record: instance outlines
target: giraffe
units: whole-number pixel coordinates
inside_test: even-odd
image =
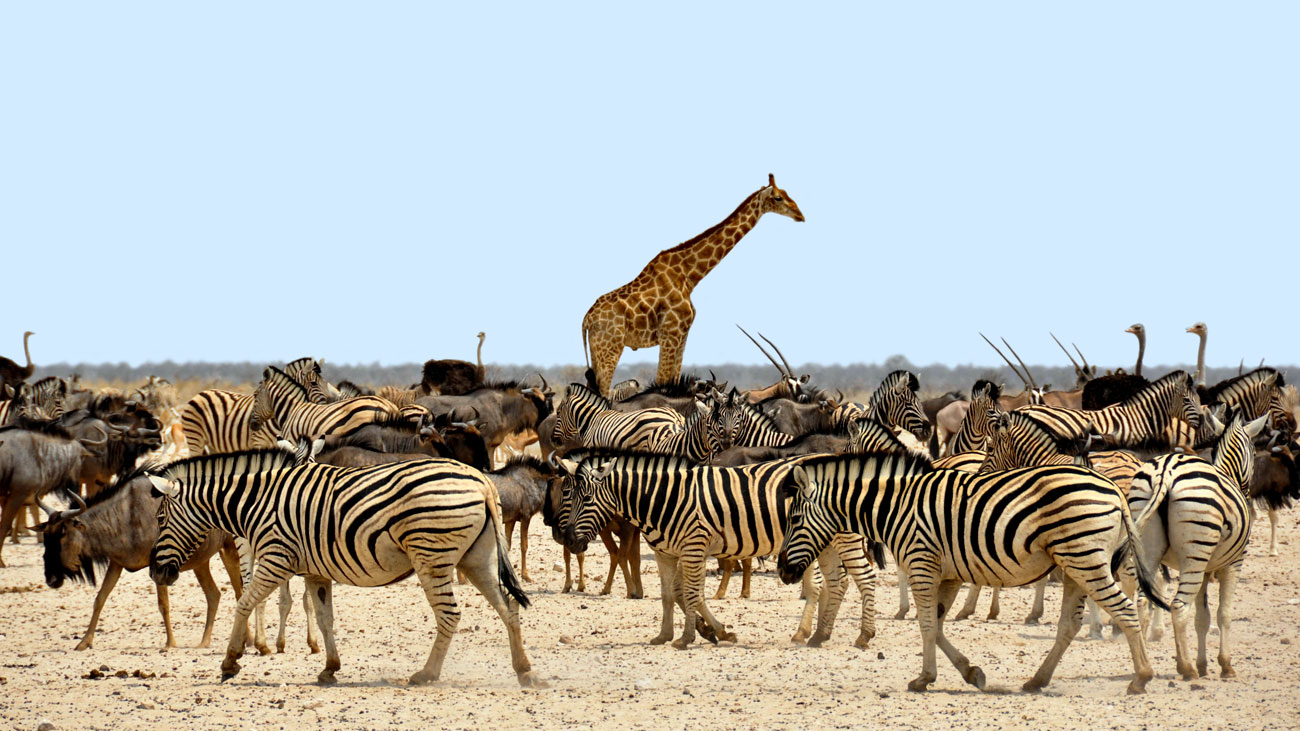
[[[804,216],[793,199],[775,184],[773,175],[769,174],[769,184],[747,197],[730,216],[694,238],[658,253],[634,280],[598,298],[585,315],[582,327],[585,355],[589,355],[588,365],[595,367],[597,384],[601,395],[608,395],[614,372],[624,348],[660,347],[657,381],[663,383],[679,378],[685,342],[696,313],[689,296],[695,286],[753,228],[764,213],[775,212],[802,223]]]

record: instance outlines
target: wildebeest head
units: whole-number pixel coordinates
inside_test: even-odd
[[[46,584],[52,588],[59,589],[66,580],[83,581],[92,585],[96,584],[95,563],[87,554],[86,526],[79,517],[86,507],[79,495],[69,491],[75,506],[67,511],[56,511],[38,500],[38,504],[48,515],[48,521],[34,527],[41,534],[44,547],[44,563]]]

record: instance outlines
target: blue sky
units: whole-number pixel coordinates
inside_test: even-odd
[[[1182,3],[860,3],[801,8],[788,4],[356,4],[314,3],[9,3],[0,12],[0,140],[0,230],[10,304],[0,311],[0,353],[14,357],[28,328],[37,361],[282,360],[310,352],[336,362],[404,363],[434,357],[473,357],[476,331],[487,330],[486,361],[547,364],[582,362],[580,319],[597,296],[632,279],[652,256],[720,221],[772,174],[805,211],[806,223],[768,216],[699,286],[686,363],[762,360],[732,323],[765,332],[796,362],[879,362],[898,352],[917,363],[997,363],[976,332],[1006,336],[1029,362],[1063,362],[1049,329],[1105,367],[1132,363],[1136,342],[1122,330],[1138,320],[1149,330],[1147,363],[1193,362],[1197,340],[1182,330],[1199,319],[1210,324],[1209,363],[1300,363],[1300,338],[1280,336],[1264,324],[1294,320],[1300,189],[1299,5]],[[656,359],[650,350],[624,353],[625,364]]]

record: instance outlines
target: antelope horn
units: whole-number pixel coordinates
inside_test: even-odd
[[[1079,364],[1075,361],[1070,353],[1056,337],[1054,334],[1049,332],[1049,334],[1058,345],[1065,353],[1077,372],[1080,370]]]
[[[1029,380],[1031,387],[1035,390],[1039,390],[1026,364],[1025,363],[1004,338],[1000,338],[1017,359]]]
[[[980,335],[1002,358],[1012,370],[1014,374],[1022,380],[1026,387],[1029,387],[1030,383],[1028,379],[1025,378],[1011,361],[981,332]]]
[[[1091,367],[1086,360],[1086,358],[1076,344],[1072,343],[1072,345],[1080,356],[1081,361],[1082,360],[1084,369],[1090,373],[1091,373]]]
[[[710,378],[710,382],[716,385],[717,381],[716,376],[713,370],[709,368]]]
[[[1244,370],[1244,356],[1239,363],[1239,370],[1238,374],[1239,376],[1243,374]]]
[[[737,326],[760,350],[777,369],[778,371],[783,377],[788,375],[782,370],[781,365],[777,363],[775,359],[765,350],[761,344],[756,340],[742,327],[737,324]]]
[[[759,336],[770,345],[771,345],[776,352],[780,357],[786,369],[788,376],[793,379],[795,376],[792,368],[779,349],[774,343],[760,332]]]

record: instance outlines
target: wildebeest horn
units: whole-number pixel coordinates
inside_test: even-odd
[[[538,371],[538,376],[542,383],[542,390],[544,396],[545,392],[549,390],[549,386],[543,374]]]
[[[790,378],[795,378],[792,368],[779,349],[773,342],[760,332],[759,336],[770,345],[771,345],[781,359],[783,364],[785,365],[786,372]]]
[[[792,374],[787,374],[772,356],[742,327],[737,324],[736,326],[751,340],[769,360],[783,377],[793,377]]]
[[[844,395],[842,391],[842,390],[837,387],[836,392],[837,390],[837,396],[838,396],[837,400],[842,403],[844,400]]]
[[[76,503],[77,508],[68,516],[80,514],[87,509],[87,504],[77,491],[73,489],[65,489],[65,490],[72,502]]]
[[[716,375],[712,369],[709,369],[710,377],[710,382],[716,385],[717,381]]]
[[[58,514],[59,511],[45,504],[42,497],[37,499],[37,506],[51,518]]]
[[[79,440],[85,445],[92,446],[97,446],[105,444],[108,440],[108,436],[106,431],[102,427],[96,424],[92,427],[99,431],[102,436],[101,440],[95,441],[89,440],[84,438]]]

